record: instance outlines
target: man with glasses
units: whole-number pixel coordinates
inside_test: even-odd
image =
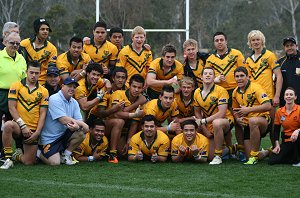
[[[3,50],[5,47],[4,40],[4,36],[5,37],[11,33],[11,32],[15,32],[19,34],[19,25],[17,23],[13,22],[6,22],[3,27],[2,33],[3,37],[3,38],[1,38],[0,46],[0,50]]]
[[[20,55],[17,51],[19,47],[21,39],[18,33],[14,32],[9,33],[11,34],[6,35],[3,42],[5,46],[4,50],[0,51],[0,108],[0,120],[5,114],[5,120],[9,120],[12,119],[8,109],[8,95],[9,89],[12,83],[20,80],[25,77],[26,67],[26,62],[22,55]],[[2,152],[2,131],[0,137],[0,149]],[[2,124],[2,119],[0,123],[0,129]]]

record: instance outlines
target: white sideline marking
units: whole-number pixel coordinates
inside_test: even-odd
[[[65,186],[81,187],[88,188],[98,188],[111,189],[124,190],[141,193],[142,192],[147,192],[160,194],[177,195],[195,196],[224,197],[235,197],[238,196],[234,194],[219,193],[213,192],[187,192],[172,190],[167,190],[156,188],[152,188],[133,187],[121,185],[110,185],[98,183],[85,183],[79,184],[68,182],[69,183],[64,182],[45,180],[33,180],[14,178],[1,178],[0,180],[2,181],[32,183],[32,184],[46,186],[44,185]],[[254,196],[237,195],[239,196],[239,197],[264,198],[261,196]]]

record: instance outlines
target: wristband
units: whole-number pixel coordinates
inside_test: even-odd
[[[85,70],[83,70],[78,74],[82,77],[85,76],[86,73]]]
[[[167,128],[167,132],[170,132],[171,128],[170,130],[170,125],[168,125]]]
[[[201,119],[200,123],[203,124],[207,124],[207,122],[206,118],[202,119]]]
[[[25,124],[21,117],[19,117],[16,121],[17,124],[21,127],[25,125]]]
[[[21,126],[20,127],[21,131],[22,130],[26,128],[28,126],[25,124]]]
[[[94,156],[88,156],[88,161],[94,161]]]

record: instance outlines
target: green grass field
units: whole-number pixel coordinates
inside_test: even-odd
[[[198,164],[189,162],[176,164],[169,162],[162,164],[153,164],[149,162],[130,163],[126,161],[122,161],[118,164],[111,164],[105,161],[88,163],[82,163],[72,166],[63,165],[54,167],[39,164],[35,166],[25,166],[21,164],[15,164],[15,167],[8,170],[0,170],[0,195],[3,197],[70,197],[252,197],[300,197],[300,168],[289,165],[281,165],[269,166],[266,160],[261,161],[257,164],[252,166],[246,166],[235,160],[231,159],[218,166],[214,166],[206,164]],[[263,145],[268,145],[268,138],[264,138]]]

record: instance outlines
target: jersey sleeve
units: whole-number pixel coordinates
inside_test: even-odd
[[[228,104],[228,101],[229,97],[228,93],[226,89],[220,89],[219,93],[218,106],[220,105],[227,104]]]
[[[131,138],[130,143],[128,149],[128,155],[136,155],[139,149],[139,147],[138,138],[137,138],[139,133],[135,135]]]
[[[157,153],[159,156],[163,156],[167,157],[169,155],[170,149],[170,141],[168,137],[166,137],[168,136],[164,137],[163,142],[160,146],[157,152]]]
[[[40,104],[41,106],[42,107],[46,107],[47,109],[48,106],[49,94],[47,89],[43,89],[43,94],[42,92],[43,96]]]
[[[255,93],[255,95],[257,99],[260,104],[264,104],[265,102],[269,102],[270,100],[266,92],[261,86],[257,85],[257,89]]]
[[[20,82],[14,82],[10,87],[10,89],[8,95],[8,100],[13,100],[17,101],[17,97],[19,92],[20,85],[19,87]]]

